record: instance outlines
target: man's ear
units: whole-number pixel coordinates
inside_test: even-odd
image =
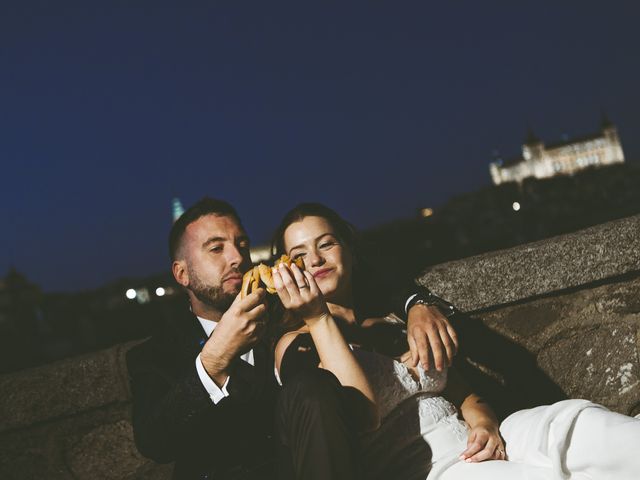
[[[184,260],[175,260],[172,264],[172,272],[175,279],[177,283],[186,288],[189,284],[189,278],[188,271],[185,264]]]

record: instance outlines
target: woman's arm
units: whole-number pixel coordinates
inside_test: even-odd
[[[461,454],[460,458],[468,462],[477,462],[494,459],[505,460],[506,456],[504,444],[499,431],[499,423],[494,413],[488,404],[479,396],[472,392],[470,388],[459,373],[453,367],[448,370],[448,382],[443,395],[458,407],[463,417],[470,429],[466,450]]]
[[[365,397],[369,412],[366,430],[376,429],[379,424],[379,417],[375,397],[365,373],[360,366],[330,313],[323,297],[312,275],[307,272],[300,271],[296,265],[292,265],[290,269],[283,265],[273,271],[274,283],[279,296],[285,308],[301,318],[305,323],[305,328],[312,337],[320,362],[318,366],[332,372],[344,387],[352,387]],[[279,370],[286,351],[301,330],[283,336],[276,347],[276,366]]]

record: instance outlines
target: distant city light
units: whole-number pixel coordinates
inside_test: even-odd
[[[139,304],[144,304],[150,302],[150,297],[149,290],[146,288],[140,288],[140,289],[136,291],[137,295],[136,299]]]
[[[156,295],[159,297],[161,297],[165,295],[165,289],[162,287],[158,287],[155,291]]]
[[[433,209],[431,208],[425,208],[421,209],[421,214],[423,218],[429,217],[433,215]]]
[[[175,222],[184,212],[184,207],[183,207],[181,202],[178,198],[174,198],[172,201],[172,216],[174,224]]]
[[[519,211],[521,207],[520,203],[518,202],[513,202],[512,207],[514,211]]]
[[[137,294],[136,290],[131,288],[126,291],[126,297],[131,300],[136,298]]]
[[[250,256],[252,263],[256,264],[260,262],[268,261],[271,257],[271,246],[258,246],[256,247],[251,247],[250,252]]]

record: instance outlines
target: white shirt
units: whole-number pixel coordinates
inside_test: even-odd
[[[230,377],[227,377],[222,387],[218,387],[212,379],[208,375],[201,361],[200,355],[198,355],[196,359],[196,369],[201,382],[206,390],[209,394],[212,401],[216,404],[225,397],[229,396],[227,389]],[[217,326],[218,322],[213,321],[197,317],[203,328],[208,338]],[[251,365],[254,365],[254,356],[252,348],[247,353],[243,354],[240,358]]]

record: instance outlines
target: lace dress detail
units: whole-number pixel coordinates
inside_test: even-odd
[[[356,348],[352,351],[367,375],[377,400],[381,418],[385,418],[395,407],[405,400],[419,393],[426,397],[439,395],[446,386],[447,374],[446,370],[442,372],[431,370],[426,373],[422,367],[418,368],[419,377],[417,381],[405,364],[384,355]]]
[[[437,463],[448,463],[457,457],[466,447],[467,431],[466,424],[458,419],[457,408],[440,395],[447,382],[447,370],[440,372],[434,369],[426,371],[420,366],[412,372],[404,363],[377,353],[356,349],[354,353],[368,377],[377,400],[382,420],[381,428],[362,437],[364,478],[396,478],[424,480]]]

